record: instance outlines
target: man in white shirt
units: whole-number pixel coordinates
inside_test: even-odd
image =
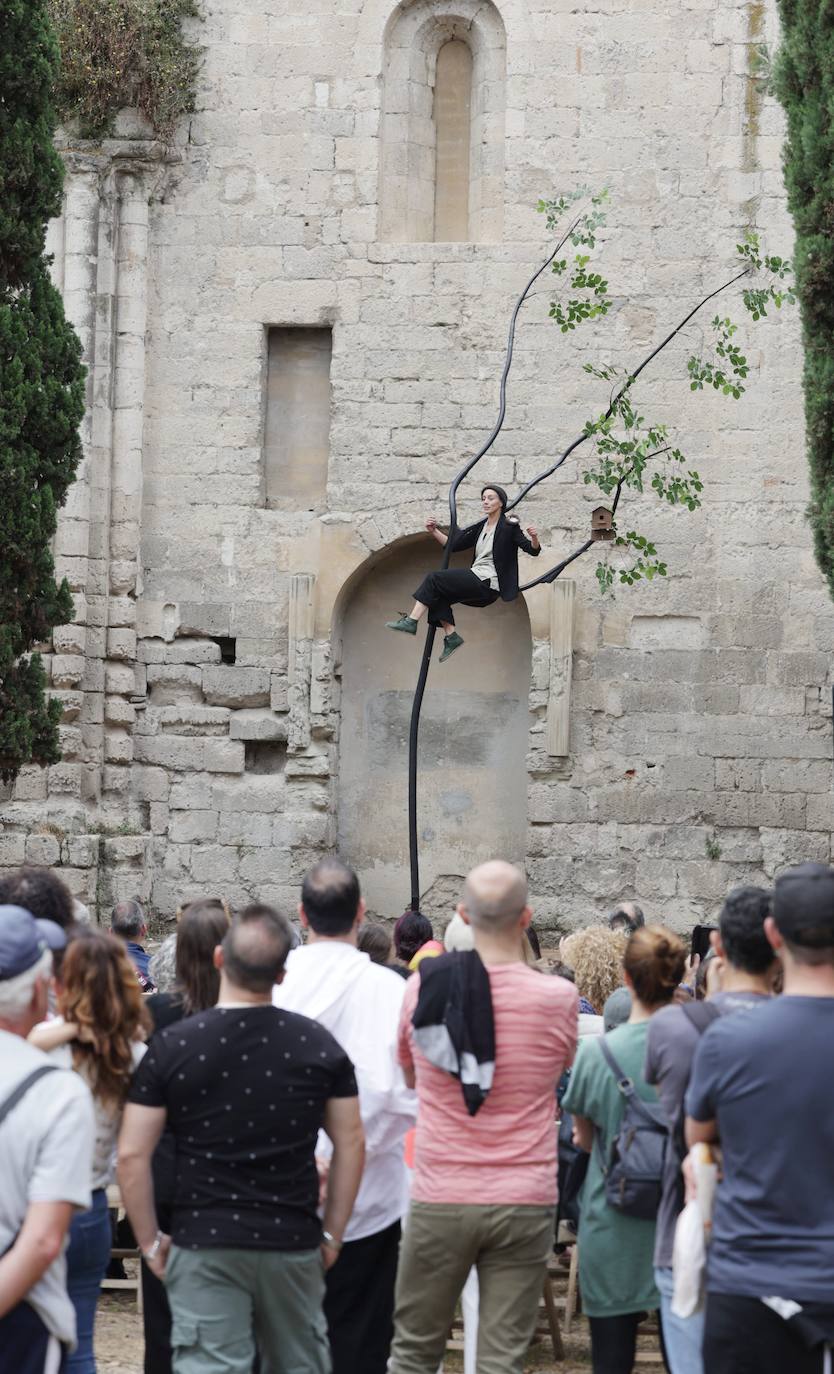
[[[329,1030],[353,1061],[359,1090],[360,1109],[366,1141],[366,1159],[362,1181],[338,1261],[328,1272],[325,1309],[333,1360],[333,1374],[385,1374],[393,1328],[393,1301],[402,1217],[408,1206],[408,1186],[404,1155],[404,1137],[416,1119],[416,1096],[406,1086],[396,1055],[397,1031],[406,984],[396,973],[374,963],[357,948],[357,935],[365,910],[355,872],[332,857],[313,867],[303,881],[300,919],[309,936],[307,944],[289,953],[284,981],[273,990],[276,1005],[312,1018]],[[330,1142],[320,1137],[319,1155],[326,1161]]]
[[[53,957],[33,915],[18,906],[0,906],[0,1200],[0,1374],[58,1374],[66,1349],[75,1347],[76,1316],[66,1291],[65,1238],[74,1210],[90,1207],[90,1173],[94,1135],[93,1105],[89,1089],[76,1073],[54,1068],[44,1054],[26,1042],[28,1033],[46,1014]]]

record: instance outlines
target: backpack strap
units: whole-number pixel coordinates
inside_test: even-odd
[[[27,1075],[15,1088],[0,1105],[0,1125],[9,1114],[34,1084],[47,1074],[58,1071],[58,1066],[53,1064],[46,1064],[38,1067]]]
[[[642,1099],[635,1089],[633,1080],[624,1073],[606,1042],[607,1036],[600,1036],[600,1048],[603,1056],[617,1082],[618,1089],[631,1106],[637,1110],[644,1120],[654,1127],[657,1123],[655,1118],[648,1110]]]

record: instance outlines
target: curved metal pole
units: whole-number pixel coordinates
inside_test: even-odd
[[[642,361],[634,371],[630,372],[613,396],[604,415],[605,420],[611,416],[618,402],[636,380],[640,374],[708,302],[751,272],[749,266],[699,301],[675,327]],[[515,498],[508,503],[507,510],[512,509],[521,502],[528,493],[541,482],[554,474],[574,451],[592,435],[584,431],[567,448],[552,466],[527,483]]]
[[[515,328],[520,310],[532,287],[566,243],[582,219],[581,215],[576,217],[553,250],[529,280],[517,301],[511,317],[505,360],[499,387],[499,412],[493,429],[484,444],[459,472],[451,484],[449,495],[450,527],[440,570],[448,568],[457,527],[457,491],[465,478],[492,447],[503,425],[506,413],[506,386],[513,359]],[[417,760],[421,709],[430,666],[430,658],[435,636],[435,627],[429,626],[427,632],[412,708],[409,733],[408,795],[411,910],[418,910],[420,893],[417,824]],[[704,305],[750,272],[746,268],[700,301],[684,318],[647,356],[625,380],[612,399],[605,418],[612,414],[618,401],[645,368],[674,338]],[[527,483],[506,508],[513,509],[537,485],[558,470],[574,450],[591,436],[583,432],[563,453],[554,465]],[[588,549],[593,541],[588,541],[554,569],[519,589],[526,590],[542,582],[555,581],[561,572]],[[621,482],[617,489],[615,508],[622,488]]]
[[[457,474],[451,485],[449,493],[450,528],[439,570],[448,569],[454,538],[457,531],[457,491],[463,480],[493,445],[503,425],[506,413],[506,386],[513,359],[515,330],[519,312],[533,285],[552,262],[582,219],[580,215],[571,224],[553,250],[530,278],[517,301],[511,317],[505,360],[499,387],[499,410],[495,424],[488,438],[479,450]],[[410,910],[419,910],[420,891],[418,834],[417,829],[417,765],[420,717],[436,631],[436,627],[428,626],[412,706],[409,733],[408,784],[408,822],[410,869]]]

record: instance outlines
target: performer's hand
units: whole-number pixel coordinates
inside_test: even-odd
[[[527,532],[531,539],[533,543],[538,543],[538,532],[536,528],[532,526],[527,527]]]
[[[425,526],[430,533],[434,533],[437,528],[438,522],[436,518],[431,516],[426,519]]]

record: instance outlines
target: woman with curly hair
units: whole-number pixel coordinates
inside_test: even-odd
[[[653,1256],[656,1221],[625,1214],[608,1204],[603,1168],[621,1125],[626,1100],[617,1077],[602,1051],[603,1036],[581,1041],[563,1103],[564,1110],[573,1114],[574,1144],[591,1155],[579,1199],[579,1274],[584,1307],[589,1318],[593,1374],[631,1374],[634,1363],[637,1327],[643,1313],[660,1306],[654,1279]],[[624,981],[632,996],[629,1020],[603,1037],[621,1075],[628,1077],[641,1100],[657,1102],[655,1090],[645,1081],[644,1066],[649,1020],[659,1009],[670,1004],[685,970],[686,948],[677,935],[660,927],[641,927],[627,941],[623,962]]]
[[[599,924],[578,931],[564,938],[560,944],[560,957],[573,972],[575,984],[580,996],[580,1013],[601,1017],[605,1003],[612,992],[623,984],[622,963],[628,937],[624,933],[612,931],[606,926]]]
[[[93,1335],[99,1289],[110,1259],[111,1231],[105,1191],[113,1176],[112,1165],[124,1103],[133,1071],[145,1051],[144,1039],[150,1023],[133,967],[123,944],[109,933],[87,929],[72,938],[63,960],[57,999],[59,1018],[36,1027],[28,1038],[60,1065],[75,1070],[90,1087],[95,1111],[96,1131],[92,1165],[92,1201],[90,1210],[75,1216],[70,1226],[67,1258],[67,1289],[76,1311],[78,1345],[65,1364],[66,1374],[95,1374]]]

